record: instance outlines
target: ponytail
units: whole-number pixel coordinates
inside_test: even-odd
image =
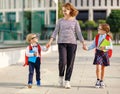
[[[113,39],[113,35],[110,31],[107,33],[108,37],[109,35],[111,39]]]

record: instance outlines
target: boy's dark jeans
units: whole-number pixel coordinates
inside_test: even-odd
[[[29,73],[28,80],[28,84],[31,83],[32,85],[33,81],[34,70],[35,68],[36,73],[36,81],[39,81],[40,79],[40,58],[38,56],[37,59],[35,63],[33,63],[29,62]]]

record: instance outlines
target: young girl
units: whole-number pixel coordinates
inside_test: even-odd
[[[108,50],[113,48],[112,43],[112,39],[111,41],[112,37],[110,33],[110,26],[107,24],[100,24],[98,28],[98,34],[91,45],[87,48],[84,50],[90,50],[94,48],[96,48],[96,51],[94,60],[93,64],[96,65],[96,72],[97,80],[95,86],[97,88],[101,87],[102,88],[106,87],[105,86],[104,81],[103,83],[104,77],[105,67],[110,65],[108,53]],[[104,39],[105,39],[107,38],[110,43],[110,45],[104,46],[101,47],[100,45]]]
[[[27,35],[26,40],[29,44],[26,49],[26,60],[24,66],[27,65],[29,65],[29,69],[28,84],[28,88],[32,88],[33,80],[34,68],[36,72],[36,82],[37,86],[40,86],[41,84],[40,73],[40,69],[41,59],[40,61],[41,57],[41,49],[46,51],[47,49],[44,48],[46,47],[42,48],[41,47],[38,43],[38,38],[36,34],[32,33],[31,33]],[[30,61],[30,57],[35,57],[31,60]],[[35,62],[34,60],[35,58]],[[30,52],[31,51],[33,52]]]
[[[78,38],[81,43],[82,43],[83,47],[85,47],[84,41],[81,31],[78,21],[75,18],[78,13],[78,12],[74,7],[72,4],[68,3],[67,3],[62,6],[62,10],[64,17],[58,20],[58,22],[55,28],[54,32],[53,32],[49,42],[46,45],[46,47],[49,47],[51,44],[54,38],[55,40],[57,34],[58,36],[58,43],[59,59],[59,82],[60,86],[63,86],[64,84],[64,74],[65,76],[65,88],[69,89],[70,87],[71,89],[70,81],[73,69],[75,56],[76,55],[77,43],[76,37],[75,34],[76,33]],[[66,70],[66,74],[65,72]]]

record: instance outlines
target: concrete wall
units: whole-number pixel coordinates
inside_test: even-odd
[[[8,66],[13,64],[17,64],[21,63],[24,64],[25,56],[25,49],[27,48],[11,48],[9,49],[0,49],[0,68]],[[42,55],[48,54],[51,50],[57,50],[56,44],[55,46],[50,47],[48,51],[44,52],[42,50]]]
[[[16,64],[24,61],[24,56],[25,52],[24,48],[13,48],[9,49],[1,49],[0,52],[0,68],[3,67],[8,66],[12,64]]]

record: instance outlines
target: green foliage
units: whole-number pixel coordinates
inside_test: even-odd
[[[85,40],[87,40],[87,36],[88,32],[86,31],[82,31],[82,34]],[[96,29],[95,31],[93,30],[92,34],[92,38],[93,40],[96,35],[97,33]]]
[[[101,24],[106,23],[106,20],[98,20],[98,24]]]
[[[86,21],[85,23],[85,27],[88,29],[92,29],[96,27],[96,25],[95,21]]]
[[[112,11],[108,17],[107,20],[108,25],[109,24],[111,28],[111,32],[116,32],[114,33],[120,32],[120,10],[112,10]]]
[[[62,18],[63,17],[62,10],[62,5],[63,3],[59,1],[58,4],[58,18]]]
[[[85,25],[82,20],[78,20],[80,26],[83,31],[85,29]]]

